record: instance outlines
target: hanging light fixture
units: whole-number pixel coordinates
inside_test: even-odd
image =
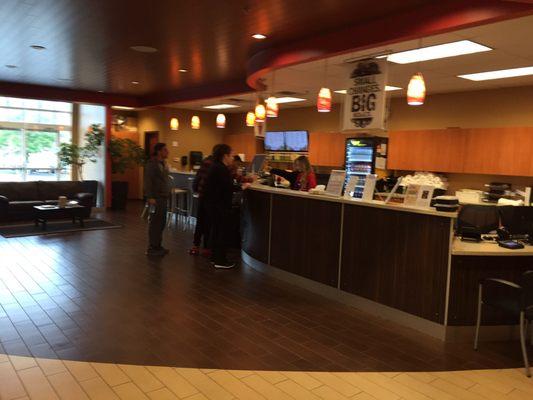
[[[256,120],[255,114],[253,111],[249,111],[246,115],[246,126],[251,127],[253,127],[255,123],[255,118]]]
[[[320,112],[330,112],[331,110],[332,99],[331,90],[328,88],[324,87],[322,88],[321,88],[318,94],[317,103],[317,111]]]
[[[266,116],[269,118],[274,118],[278,117],[279,110],[279,106],[277,102],[275,97],[271,96],[266,101]]]
[[[258,100],[257,103],[255,107],[255,122],[257,123],[261,123],[265,121],[266,117],[266,110],[264,102],[262,98],[258,96]]]
[[[330,112],[331,110],[332,99],[331,90],[327,86],[327,72],[328,62],[326,58],[324,66],[324,86],[320,90],[318,94],[317,101],[317,112]]]
[[[217,115],[216,120],[216,127],[219,128],[225,128],[226,122],[226,118],[224,114],[221,113]]]
[[[416,106],[419,105],[423,105],[425,100],[426,90],[425,82],[422,73],[415,73],[412,77],[408,85],[407,94],[407,99],[408,105]]]
[[[191,128],[194,129],[200,129],[200,118],[196,115],[194,115],[191,119]]]
[[[170,119],[170,129],[174,131],[177,131],[179,128],[179,122],[178,118],[174,117]]]

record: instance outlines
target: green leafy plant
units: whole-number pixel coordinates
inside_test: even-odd
[[[112,172],[114,174],[122,174],[127,170],[135,167],[144,165],[146,163],[147,159],[144,149],[131,139],[112,137],[108,145],[108,151],[110,156]]]
[[[58,155],[61,166],[64,167],[69,165],[76,169],[80,180],[83,180],[83,167],[88,162],[96,163],[100,147],[104,141],[105,137],[105,133],[101,124],[92,124],[85,134],[85,144],[81,146],[77,144],[65,143],[61,143]]]

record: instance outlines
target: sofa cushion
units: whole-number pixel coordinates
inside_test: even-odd
[[[40,200],[38,182],[0,182],[0,195],[7,197],[10,202],[14,201]]]
[[[69,199],[75,199],[77,194],[84,191],[84,188],[82,182],[72,181],[61,181],[59,182],[55,181],[49,182],[43,181],[39,181],[40,200],[47,200],[58,199],[59,196],[65,196]]]

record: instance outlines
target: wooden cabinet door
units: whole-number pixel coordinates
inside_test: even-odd
[[[389,132],[388,169],[423,171],[448,172],[463,172],[463,161],[465,153],[465,131],[461,129],[446,129],[442,130],[429,130],[407,131]]]
[[[533,128],[525,127],[505,127],[503,128],[494,128],[470,129],[467,134],[464,168],[465,172],[470,173],[524,176],[533,176]]]
[[[322,166],[341,167],[344,163],[345,140],[348,136],[338,132],[309,132],[309,156],[311,164],[317,166]]]

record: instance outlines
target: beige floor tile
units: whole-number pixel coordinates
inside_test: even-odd
[[[362,392],[352,397],[352,400],[376,400],[376,398],[372,396],[367,393],[363,392]],[[406,400],[411,400],[409,399],[405,399]],[[401,399],[401,400],[405,400],[403,399]]]
[[[245,400],[255,400],[266,399],[264,397],[232,375],[226,371],[219,370],[210,374],[209,373],[209,377],[216,382],[227,391],[237,398]]]
[[[22,397],[27,395],[26,391],[12,365],[10,362],[0,363],[0,399],[13,399],[18,397]]]
[[[484,397],[476,393],[469,391],[466,389],[462,388],[442,379],[438,378],[429,384],[457,398],[468,400],[486,400]]]
[[[312,390],[312,392],[320,398],[324,400],[347,400],[350,398],[340,394],[340,393],[329,386],[322,385],[324,386],[322,386]]]
[[[362,391],[360,388],[356,387],[337,376],[336,374],[328,372],[316,372],[312,374],[312,377],[319,381],[324,385],[328,386],[344,396],[350,397]]]
[[[149,398],[143,393],[141,389],[131,382],[113,387],[113,389],[118,396],[123,400],[149,400]]]
[[[80,382],[91,379],[98,378],[99,376],[92,366],[88,362],[70,361],[65,360],[63,363],[78,382]]]
[[[375,397],[380,400],[399,400],[400,396],[373,382],[365,377],[365,373],[338,373],[337,375],[351,384],[357,387],[363,391]]]
[[[36,358],[37,363],[43,372],[45,376],[47,376],[63,372],[68,372],[66,367],[61,360],[53,359]]]
[[[201,393],[197,393],[197,394],[187,398],[186,400],[210,400],[206,397]]]
[[[13,356],[10,355],[9,358],[14,367],[17,371],[29,368],[36,367],[37,365],[35,359],[31,357]]]
[[[23,384],[27,391],[30,398],[34,400],[54,400],[59,398],[39,367],[34,367],[18,371],[18,375]]]
[[[201,371],[197,369],[175,368],[176,371],[199,391],[207,397],[208,399],[215,400],[231,399],[234,397],[231,394]]]
[[[107,363],[91,363],[91,365],[105,381],[111,387],[123,384],[129,382],[130,380],[126,374],[115,364]]]
[[[255,390],[267,399],[272,400],[288,400],[292,399],[291,397],[282,391],[262,377],[257,374],[253,374],[240,380]]]
[[[173,394],[170,390],[166,388],[162,388],[146,394],[152,400],[179,400],[179,398]]]
[[[421,393],[411,389],[398,382],[393,380],[394,376],[398,376],[398,374],[392,375],[385,375],[381,373],[365,373],[365,378],[382,387],[396,394],[402,398],[412,400],[429,400],[430,398],[425,395]]]
[[[128,365],[119,365],[119,367],[131,380],[137,386],[145,393],[154,391],[163,387],[164,385],[146,368],[142,366]]]
[[[0,354],[0,363],[7,362],[9,361],[9,359],[8,355],[1,353]]]
[[[69,371],[65,371],[46,377],[51,384],[60,398],[66,400],[74,399],[79,400],[88,400],[89,398],[85,393],[80,385],[72,375]]]
[[[499,370],[494,372],[494,378],[501,382],[508,384],[512,387],[528,393],[533,397],[533,384],[532,380],[525,375],[522,369],[521,373],[518,373],[514,370]]]
[[[515,388],[507,382],[498,379],[497,380],[493,370],[469,370],[463,372],[463,376],[481,385],[503,394],[508,394]]]
[[[283,375],[292,380],[301,386],[308,390],[311,390],[321,386],[323,384],[316,379],[314,379],[311,375],[304,372],[292,371],[283,372]]]
[[[432,372],[432,375],[451,383],[464,389],[468,389],[472,387],[476,384],[475,382],[465,378],[462,373],[462,371],[444,371],[440,372]]]
[[[436,377],[430,373],[424,372],[411,372],[413,373],[408,373],[408,375],[415,379],[425,383],[430,383],[436,379],[438,378]]]
[[[25,396],[24,397],[20,397],[13,400],[31,400],[29,397]]]
[[[315,395],[310,391],[301,386],[294,381],[290,379],[286,380],[275,385],[278,388],[292,397],[297,400],[314,400],[321,399]]]
[[[500,400],[505,399],[505,395],[504,394],[503,396],[501,392],[495,391],[485,386],[479,385],[480,384],[475,384],[474,386],[468,389],[469,392],[476,393],[488,400]]]
[[[276,371],[256,371],[256,375],[257,374],[272,384],[276,384],[283,381],[287,380],[288,378],[281,373]]]
[[[175,395],[180,398],[184,398],[194,395],[199,391],[180,375],[172,368],[168,367],[148,367],[148,370],[170,390]]]
[[[505,396],[505,400],[531,400],[532,398],[531,394],[527,392],[522,391],[518,389],[516,389],[512,391],[512,392]]]
[[[413,390],[417,391],[423,394],[432,399],[437,400],[455,400],[455,398],[447,393],[435,387],[416,379],[415,379],[408,374],[401,374],[392,379],[402,384]]]
[[[101,377],[97,377],[92,379],[82,381],[80,384],[85,391],[87,393],[91,400],[119,400],[119,398],[114,392],[111,387],[107,385],[105,381]]]
[[[254,371],[248,370],[231,370],[227,371],[229,372],[238,379],[242,379],[243,378],[254,374]]]
[[[202,368],[199,370],[205,374],[208,374],[216,371],[219,369],[204,369]]]

